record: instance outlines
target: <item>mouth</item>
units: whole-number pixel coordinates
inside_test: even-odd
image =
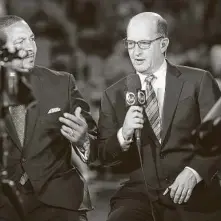
[[[25,58],[34,58],[35,55],[36,54],[30,51],[28,52],[27,50]]]
[[[23,59],[27,59],[31,61],[34,60],[34,55],[29,55],[27,56]]]
[[[30,54],[26,57],[29,58],[33,58],[34,56],[34,54]]]
[[[144,63],[145,59],[137,58],[138,59],[134,59],[134,63],[137,65],[140,65]]]

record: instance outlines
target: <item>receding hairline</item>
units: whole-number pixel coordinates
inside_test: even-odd
[[[168,35],[168,25],[166,20],[160,15],[156,13],[152,12],[142,12],[144,13],[140,13],[131,18],[128,24],[127,31],[128,29],[128,27],[132,25],[133,23],[138,22],[152,21],[156,28],[156,33],[158,33],[165,37],[169,36]]]
[[[0,17],[0,30],[4,30],[5,28],[9,27],[14,24],[18,22],[22,22],[26,23],[24,19],[18,16],[14,15],[8,15]]]

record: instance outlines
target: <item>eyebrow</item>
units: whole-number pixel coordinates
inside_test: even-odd
[[[24,38],[26,37],[22,37],[22,36],[18,38],[13,41],[14,44],[16,41],[17,41],[26,39]],[[35,35],[33,34],[29,37],[31,38],[35,38]]]
[[[12,42],[14,43],[20,40],[23,40],[24,38],[25,37],[20,37],[16,39]]]

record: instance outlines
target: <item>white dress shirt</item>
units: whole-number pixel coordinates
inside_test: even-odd
[[[160,67],[153,75],[155,76],[155,78],[152,83],[153,88],[157,97],[159,109],[160,118],[162,119],[163,110],[164,100],[165,91],[166,81],[167,63],[165,59],[163,63]],[[122,147],[127,146],[131,143],[132,139],[128,141],[125,140],[122,133],[122,129],[121,127],[117,134],[118,140],[121,146]],[[146,80],[146,75],[140,73],[136,73],[139,75],[141,82],[141,88],[142,90],[146,90],[146,85],[145,78]],[[189,167],[185,167],[193,172],[197,180],[197,183],[201,181],[202,179],[202,177],[193,169]]]

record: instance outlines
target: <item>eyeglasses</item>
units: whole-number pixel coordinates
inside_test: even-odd
[[[127,40],[125,37],[124,42],[124,44],[127,49],[133,49],[137,43],[140,49],[149,49],[152,43],[162,38],[165,38],[162,36],[160,36],[155,39],[151,40],[141,40],[137,42],[132,40]]]

